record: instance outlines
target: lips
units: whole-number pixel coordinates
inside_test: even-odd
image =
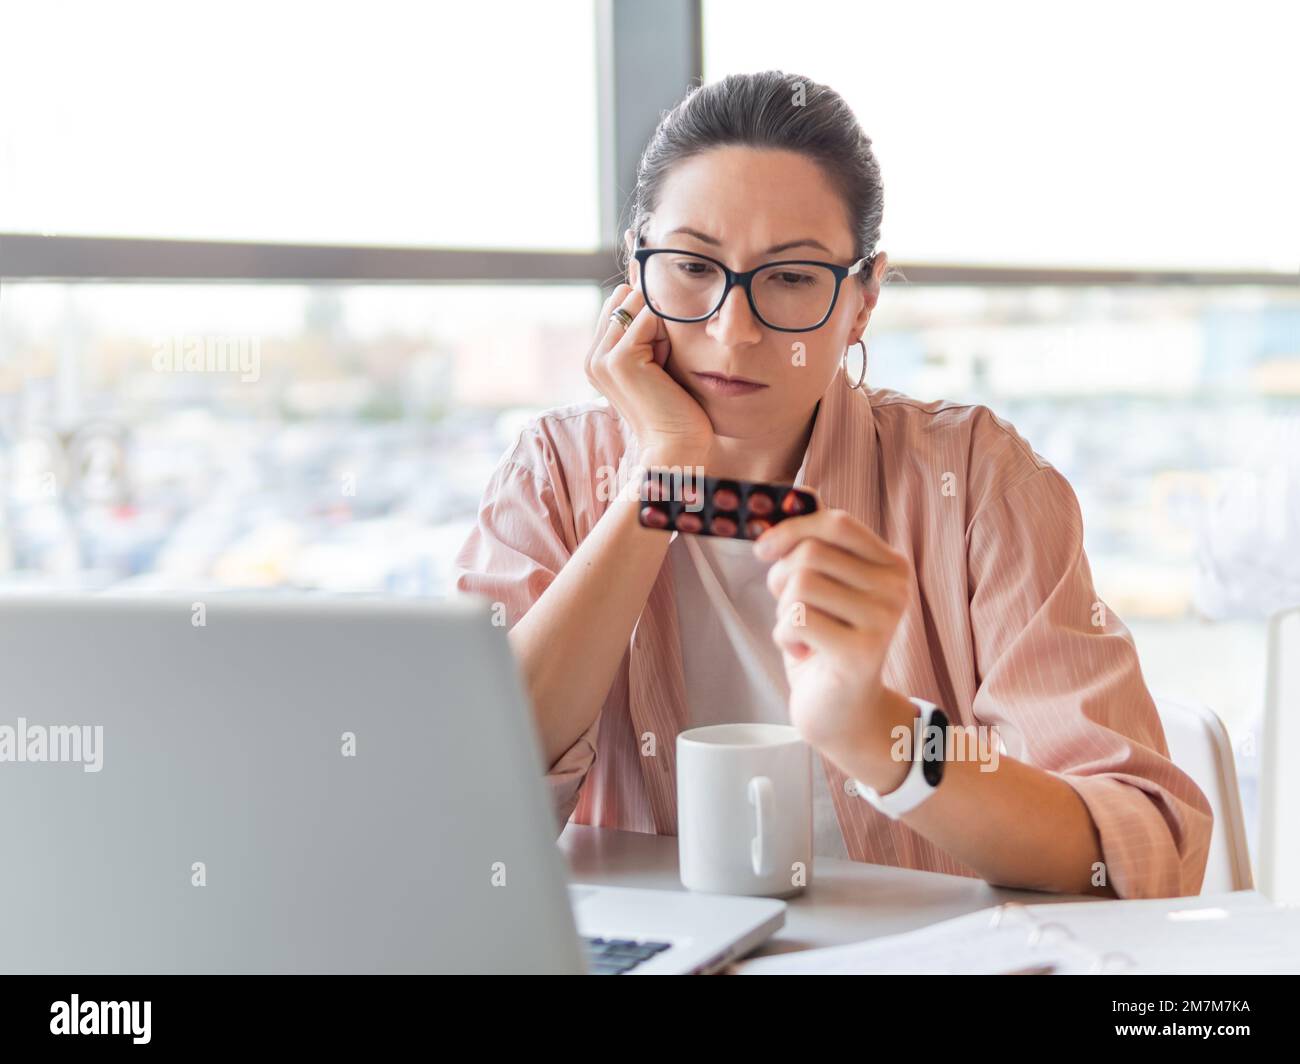
[[[766,384],[741,377],[734,377],[722,374],[695,372],[694,375],[702,388],[718,396],[733,397],[753,394],[767,388]]]
[[[696,377],[712,377],[716,380],[732,382],[732,384],[753,384],[762,385],[763,381],[758,381],[750,380],[749,377],[736,377],[728,376],[727,373],[697,373]]]

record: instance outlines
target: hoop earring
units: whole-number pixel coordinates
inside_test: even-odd
[[[861,390],[867,370],[867,351],[864,340],[860,340],[849,346],[842,356],[841,361],[842,370],[846,386],[853,390]],[[849,383],[849,379],[847,367],[847,353],[850,348],[861,344],[863,355],[863,365],[857,383]]]

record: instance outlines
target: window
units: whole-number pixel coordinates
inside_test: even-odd
[[[348,244],[512,248],[592,248],[597,244],[595,30],[591,1],[544,5],[508,0],[485,5],[421,4],[376,0],[360,5],[234,2],[25,3],[0,0],[4,56],[0,66],[0,232]]]
[[[557,405],[590,395],[582,363],[601,301],[592,286],[270,286],[22,284],[5,286],[0,304],[0,480],[5,495],[0,534],[0,588],[53,587],[126,590],[275,587],[439,596],[445,588],[452,556],[473,522],[484,482],[521,423],[536,407]]]
[[[1294,43],[1300,36],[1300,9],[1263,0],[1245,0],[1230,11],[1210,4],[1134,4],[1113,0],[1084,4],[919,2],[844,5],[831,0],[801,2],[797,17],[780,0],[708,0],[704,5],[704,69],[708,82],[734,72],[781,69],[828,84],[847,98],[872,140],[884,173],[886,204],[882,246],[893,258],[915,263],[1060,267],[1300,270],[1300,138],[1295,135]]]

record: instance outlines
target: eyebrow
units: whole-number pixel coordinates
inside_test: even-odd
[[[809,246],[818,248],[830,255],[834,253],[826,245],[812,238],[803,238],[781,243],[768,248],[760,254],[767,255],[776,254],[800,246]],[[717,247],[721,246],[717,239],[693,228],[683,226],[670,231],[666,236],[680,233],[691,237],[701,242]]]

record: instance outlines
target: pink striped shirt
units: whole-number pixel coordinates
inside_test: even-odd
[[[1080,508],[1069,482],[988,406],[917,400],[890,389],[852,391],[837,373],[820,402],[808,446],[804,480],[828,506],[847,510],[910,559],[914,575],[911,599],[890,648],[882,679],[893,690],[936,702],[956,725],[997,725],[1012,755],[1060,776],[1080,794],[1098,829],[1109,882],[1122,898],[1179,896],[1198,893],[1207,862],[1213,815],[1204,794],[1168,757],[1168,746],[1128,628],[1097,596],[1085,552]],[[640,446],[628,425],[604,399],[549,410],[529,423],[495,469],[483,496],[476,526],[456,557],[456,589],[503,603],[509,628],[537,601],[601,516],[610,494],[601,470],[628,475]],[[596,722],[547,773],[559,821],[676,834],[675,736],[688,722],[671,561],[666,559],[634,630],[626,653]],[[978,875],[901,821],[893,821],[844,789],[845,774],[823,757],[847,851],[854,860],[973,876]],[[646,733],[655,736],[654,756],[641,756]]]

